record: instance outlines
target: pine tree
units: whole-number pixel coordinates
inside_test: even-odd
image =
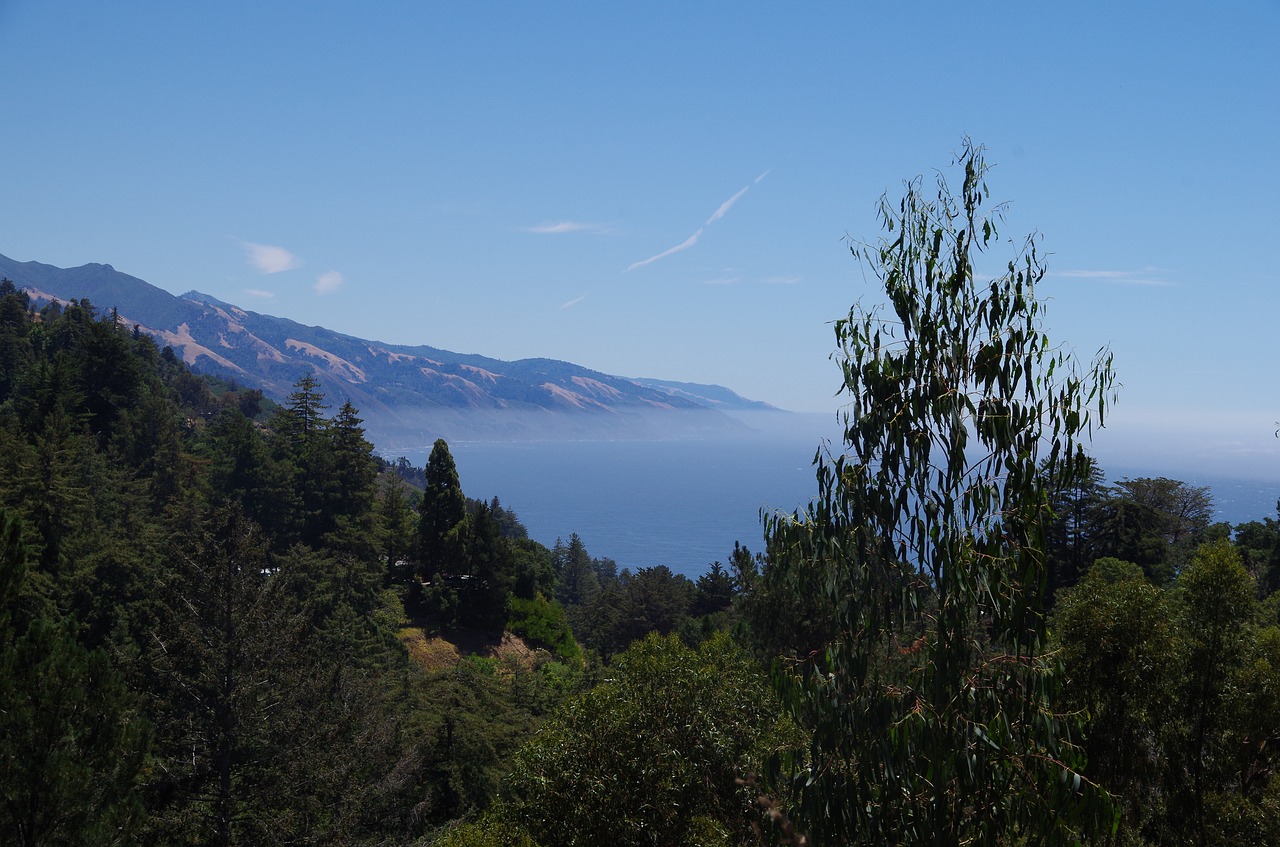
[[[248,418],[235,409],[223,409],[213,420],[205,432],[201,451],[208,461],[208,480],[214,492],[221,499],[238,504],[246,516],[258,524],[277,549],[285,545],[290,538],[290,522],[294,506],[294,492],[291,485],[292,467],[274,458],[262,436]]]
[[[419,555],[421,572],[429,579],[441,574],[461,573],[465,570],[464,551],[466,504],[456,467],[446,442],[439,438],[434,445],[425,469],[426,485],[420,505],[419,540]]]
[[[88,651],[76,642],[73,624],[44,616],[12,615],[12,610],[31,607],[30,597],[19,601],[26,579],[27,557],[18,520],[0,508],[0,789],[0,832],[15,845],[113,843],[128,832],[138,808],[134,782],[146,751],[147,732],[121,677],[102,650]]]
[[[329,425],[330,456],[330,477],[325,481],[329,502],[325,510],[332,536],[327,543],[350,554],[370,561],[377,555],[373,540],[375,487],[378,471],[378,462],[373,453],[373,445],[366,439],[355,407],[347,400]]]
[[[331,423],[324,415],[324,396],[314,375],[308,372],[295,385],[295,390],[273,419],[272,426],[276,433],[274,453],[277,459],[285,463],[292,481],[292,524],[298,540],[314,548],[320,546],[323,536],[332,529],[329,489],[332,481],[332,452],[329,434]]]
[[[313,373],[309,372],[300,377],[285,404],[278,411],[273,421],[274,429],[296,447],[307,447],[327,430],[328,420],[323,413],[329,407],[324,404],[324,394],[319,389],[319,382]]]
[[[0,404],[6,400],[16,385],[18,373],[30,363],[32,356],[31,344],[28,337],[30,324],[27,314],[29,299],[25,293],[18,292],[12,282],[6,278],[0,281]]]
[[[388,584],[398,576],[398,563],[407,561],[411,558],[416,542],[417,525],[416,515],[409,502],[408,487],[398,476],[387,473],[378,489],[376,504],[380,553],[385,569],[384,583]]]
[[[555,560],[558,576],[557,599],[567,606],[584,606],[590,604],[600,592],[599,581],[592,566],[592,561],[578,533],[573,533],[561,557]]]
[[[507,618],[507,601],[514,579],[514,561],[508,540],[500,536],[499,525],[488,504],[482,504],[468,521],[467,558],[470,578],[462,598],[461,623],[501,632]]]

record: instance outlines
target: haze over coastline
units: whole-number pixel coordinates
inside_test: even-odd
[[[307,4],[90,4],[20,0],[0,5],[0,41],[8,66],[0,91],[15,126],[0,138],[0,253],[67,267],[103,261],[177,293],[197,289],[218,299],[364,338],[474,352],[506,360],[542,356],[608,372],[722,385],[789,410],[831,413],[837,406],[830,323],[877,289],[841,240],[878,238],[873,201],[908,176],[944,166],[964,133],[990,148],[993,199],[1010,199],[1005,237],[1039,231],[1048,260],[1049,335],[1087,356],[1110,343],[1123,389],[1098,451],[1149,456],[1151,466],[1195,465],[1280,478],[1272,336],[1280,288],[1270,250],[1280,178],[1272,163],[1280,119],[1280,74],[1270,35],[1280,28],[1280,7],[1255,1],[1211,9],[1182,1],[1151,10],[1097,3],[1057,7],[996,2],[971,15],[949,6],[719,4],[635,9],[558,5],[496,9],[409,4],[317,10]],[[989,253],[997,272],[1010,250]]]
[[[1280,845],[1280,390],[1276,368],[1280,0],[1122,4],[770,2],[517,3],[0,0],[0,683],[0,842],[86,844],[537,845],[966,844]]]

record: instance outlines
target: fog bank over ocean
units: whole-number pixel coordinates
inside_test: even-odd
[[[1276,436],[1278,412],[1261,410],[1213,410],[1178,408],[1127,407],[1122,401],[1108,417],[1106,429],[1095,432],[1090,451],[1108,472],[1112,466],[1144,469],[1143,476],[1162,476],[1187,480],[1193,477],[1251,480],[1260,483],[1274,482],[1280,490],[1280,440]]]
[[[703,573],[712,561],[726,562],[736,539],[754,551],[762,550],[761,510],[789,512],[804,505],[817,491],[813,458],[824,437],[838,449],[840,431],[834,414],[768,415],[751,419],[752,433],[710,440],[529,442],[508,443],[457,442],[450,444],[466,495],[486,499],[496,496],[519,516],[533,538],[549,546],[577,531],[592,556],[613,558],[620,567],[636,568],[663,564],[692,578]],[[1233,524],[1275,516],[1280,483],[1239,476],[1227,466],[1216,474],[1209,463],[1197,469],[1169,454],[1167,465],[1155,464],[1162,457],[1155,453],[1144,460],[1109,463],[1105,455],[1098,457],[1109,482],[1125,477],[1165,476],[1212,488],[1218,519]],[[419,467],[424,464],[431,445],[403,454]]]

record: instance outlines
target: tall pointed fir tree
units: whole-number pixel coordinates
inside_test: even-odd
[[[576,533],[572,533],[567,548],[557,544],[555,563],[558,578],[557,591],[557,599],[567,606],[583,606],[592,602],[600,592],[599,581],[592,567],[592,561],[581,538]]]
[[[377,490],[376,509],[378,520],[379,553],[384,569],[384,584],[389,585],[392,581],[406,576],[400,571],[412,556],[417,536],[417,516],[410,502],[408,485],[398,476],[392,472],[383,475]]]
[[[469,625],[500,632],[506,624],[508,610],[507,601],[513,582],[515,565],[510,542],[500,535],[499,525],[490,506],[482,502],[468,521],[467,556],[470,579],[462,598],[462,616]]]
[[[371,562],[377,554],[374,536],[374,506],[378,468],[372,445],[365,437],[362,421],[351,401],[345,401],[330,424],[331,473],[327,486],[330,499],[328,511],[332,546]]]
[[[419,536],[419,554],[420,570],[425,577],[432,579],[441,574],[460,573],[465,566],[465,534],[466,504],[457,469],[447,443],[442,439],[436,439],[425,469],[426,483],[420,505]]]
[[[332,452],[329,437],[331,422],[325,415],[324,395],[314,374],[309,372],[299,379],[285,405],[278,410],[273,419],[275,457],[285,464],[292,481],[290,496],[293,534],[297,540],[316,548],[330,527],[327,510],[332,472]]]

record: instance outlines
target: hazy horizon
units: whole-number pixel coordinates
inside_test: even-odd
[[[1151,10],[1100,3],[1050,6],[997,2],[972,15],[941,4],[653,4],[637,8],[567,4],[502,7],[413,4],[318,9],[308,3],[108,4],[17,0],[0,4],[0,41],[8,66],[0,90],[15,126],[0,138],[0,253],[64,267],[104,262],[176,294],[193,288],[230,303],[364,338],[514,359],[556,358],[613,374],[715,384],[792,411],[828,413],[838,408],[831,322],[879,296],[874,276],[849,256],[850,239],[873,243],[881,234],[874,204],[919,174],[927,185],[968,136],[988,148],[992,202],[1009,201],[1004,239],[1040,233],[1049,338],[1090,356],[1110,344],[1122,390],[1101,449],[1136,452],[1198,465],[1221,462],[1254,474],[1278,473],[1277,406],[1268,345],[1280,292],[1271,247],[1280,177],[1272,163],[1280,115],[1280,63],[1269,36],[1280,28],[1280,6],[1256,0],[1213,8],[1182,1]],[[979,272],[999,272],[1016,248],[1003,240]]]

